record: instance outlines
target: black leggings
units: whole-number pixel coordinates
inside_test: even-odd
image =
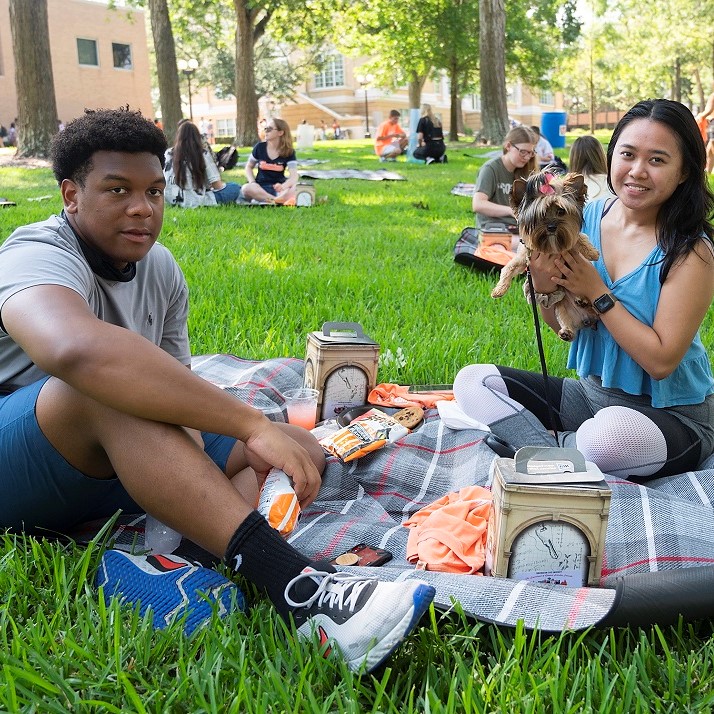
[[[560,431],[576,431],[579,425],[569,418],[567,398],[563,401],[564,378],[548,377],[548,388],[555,424],[552,424],[543,376],[537,373],[496,365],[508,389],[508,395],[532,413],[547,429]],[[667,449],[667,461],[660,471],[642,480],[677,474],[696,469],[701,459],[701,440],[698,434],[665,409],[637,405],[632,407],[648,417],[659,429],[663,434]],[[579,410],[581,418],[582,424],[582,410]],[[598,409],[591,409],[592,414]]]

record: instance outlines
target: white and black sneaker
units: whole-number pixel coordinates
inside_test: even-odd
[[[337,647],[351,670],[371,672],[382,664],[414,628],[435,597],[435,588],[421,581],[385,582],[344,572],[328,572],[316,570],[309,566],[286,585],[285,600],[294,609],[292,613],[299,637],[308,638],[317,635],[326,657],[330,654],[333,644]],[[292,589],[302,581],[310,578],[318,585],[317,590],[305,601],[295,601],[289,596]]]
[[[435,162],[435,159],[432,157],[427,157],[425,160],[426,164],[428,165]]]

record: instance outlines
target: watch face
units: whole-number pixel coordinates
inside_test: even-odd
[[[544,520],[526,528],[516,536],[512,545],[508,571],[508,577],[519,580],[527,580],[533,582],[558,584],[570,587],[580,587],[586,584],[588,575],[590,549],[588,539],[580,529],[568,522]]]
[[[366,403],[368,380],[367,374],[359,367],[355,365],[347,365],[338,368],[328,376],[323,391],[323,408],[322,413],[323,419],[334,418],[346,410]]]
[[[604,294],[595,300],[593,304],[595,308],[599,313],[603,313],[614,307],[615,301],[611,294]]]

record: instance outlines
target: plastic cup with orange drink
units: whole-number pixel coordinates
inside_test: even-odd
[[[286,404],[289,423],[300,426],[308,430],[314,429],[316,422],[317,403],[319,391],[311,388],[298,388],[285,391],[282,394]]]

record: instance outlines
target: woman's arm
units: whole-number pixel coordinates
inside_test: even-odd
[[[703,238],[682,261],[671,269],[662,288],[652,328],[639,321],[619,301],[600,318],[621,348],[654,379],[662,379],[670,375],[681,362],[704,318],[714,297],[714,259],[710,245]],[[555,264],[565,277],[553,277],[551,281],[593,301],[609,291],[592,263],[578,254],[567,253],[556,259]]]
[[[257,162],[251,153],[251,155],[246,163],[245,169],[245,173],[248,183],[253,183],[256,179],[254,169],[257,164]]]
[[[472,208],[474,213],[479,213],[483,215],[496,218],[509,217],[515,217],[510,206],[503,205],[495,203],[489,200],[489,196],[485,193],[481,192],[475,192],[472,201]]]
[[[298,164],[297,159],[293,161],[289,161],[287,165],[288,177],[286,181],[282,185],[283,190],[288,190],[296,186],[299,178],[298,171]]]

